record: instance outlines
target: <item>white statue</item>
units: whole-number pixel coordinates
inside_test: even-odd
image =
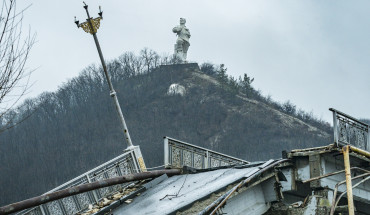
[[[179,58],[182,62],[186,62],[187,54],[188,49],[190,45],[189,41],[190,35],[191,37],[190,32],[188,28],[186,28],[185,23],[186,23],[186,19],[182,18],[180,18],[180,25],[174,27],[172,31],[177,34],[178,37],[174,48],[174,52],[177,58]]]

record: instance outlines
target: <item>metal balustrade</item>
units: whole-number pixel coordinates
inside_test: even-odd
[[[350,116],[332,108],[328,109],[333,112],[333,116],[334,138],[334,142],[337,146],[340,145],[351,145],[359,148],[365,150],[370,151],[370,126]]]
[[[63,189],[87,183],[93,182],[124,175],[145,171],[145,169],[141,168],[142,164],[140,164],[140,158],[142,159],[140,150],[138,146],[134,146],[131,150],[127,151],[121,155],[67,182],[46,193],[54,192]],[[29,209],[20,212],[17,214],[28,215],[67,215],[74,214],[86,210],[90,204],[94,204],[111,194],[122,189],[130,184],[119,184],[121,185],[116,185],[68,197],[54,201]]]
[[[165,167],[178,167],[187,166],[199,169],[203,169],[213,167],[225,166],[229,165],[238,164],[247,164],[250,162],[230,156],[214,151],[194,145],[177,140],[169,137],[164,137],[164,157]]]

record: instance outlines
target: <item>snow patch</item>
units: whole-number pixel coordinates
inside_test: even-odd
[[[167,95],[179,95],[184,96],[186,92],[186,91],[185,87],[179,84],[173,83],[175,84],[171,84],[167,92]]]

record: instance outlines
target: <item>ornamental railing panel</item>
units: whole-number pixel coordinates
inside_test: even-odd
[[[113,193],[120,190],[129,185],[129,183],[125,183],[95,190],[83,193],[57,200],[26,210],[20,212],[17,214],[32,215],[71,215],[85,210],[91,205],[97,203],[104,198]],[[128,151],[121,155],[67,182],[46,193],[49,193],[75,186],[120,176],[130,174],[137,173],[141,171],[140,165],[138,161],[136,151],[141,149],[135,148],[135,149]]]
[[[340,145],[351,145],[359,148],[365,150],[370,151],[370,126],[365,123],[358,120],[350,116],[332,108],[328,109],[333,112],[333,120],[334,138],[334,142],[337,146]]]
[[[194,145],[177,140],[169,137],[164,137],[164,157],[165,167],[171,167],[173,168],[187,166],[199,169],[202,169],[214,167],[224,166],[240,164],[247,164],[250,162],[230,156],[214,151]]]

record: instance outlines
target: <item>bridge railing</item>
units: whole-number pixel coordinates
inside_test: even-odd
[[[247,164],[250,162],[230,156],[214,151],[194,145],[177,140],[169,137],[164,137],[164,157],[165,167],[178,167],[187,166],[195,168],[200,169],[238,164]]]
[[[370,151],[370,126],[365,123],[358,120],[350,116],[335,109],[331,108],[329,110],[333,112],[333,118],[334,138],[334,142],[337,146],[342,145],[351,145],[359,148],[365,150]]]
[[[47,192],[49,193],[75,186],[120,176],[145,171],[145,166],[143,162],[140,150],[138,146],[134,146],[133,148],[105,163],[73,179]],[[29,209],[20,212],[17,214],[32,215],[67,215],[74,214],[86,210],[90,204],[93,205],[114,192],[119,191],[130,184],[120,184],[79,194],[54,201]]]

